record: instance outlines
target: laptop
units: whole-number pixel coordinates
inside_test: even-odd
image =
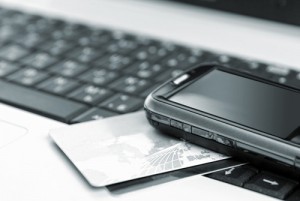
[[[167,79],[180,73],[192,66],[206,62],[217,62],[225,66],[239,70],[245,70],[259,76],[287,85],[300,88],[300,50],[298,1],[241,1],[240,5],[229,1],[146,1],[63,0],[0,0],[0,157],[1,161],[0,178],[0,200],[158,200],[167,199],[172,200],[299,200],[300,190],[298,181],[286,175],[252,166],[247,165],[202,176],[196,174],[192,176],[160,184],[116,194],[106,188],[91,188],[54,144],[48,135],[49,130],[74,124],[136,111],[142,109],[144,99],[150,91]],[[223,10],[265,18],[261,19],[225,12]],[[264,19],[269,19],[278,21],[268,21]]]

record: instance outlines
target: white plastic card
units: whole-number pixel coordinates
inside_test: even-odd
[[[49,133],[54,141],[73,163],[92,186],[96,187],[100,187],[140,178],[171,171],[221,160],[228,158],[228,157],[172,137],[161,133],[150,126],[146,119],[144,111],[129,114],[65,127],[60,129],[53,130]]]

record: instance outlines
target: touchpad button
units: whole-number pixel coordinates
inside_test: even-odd
[[[25,128],[12,124],[11,123],[0,120],[0,148],[2,148],[20,137],[26,134],[27,132],[27,130]]]

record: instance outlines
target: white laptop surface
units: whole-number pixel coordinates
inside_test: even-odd
[[[239,56],[248,57],[273,63],[277,63],[295,68],[300,69],[300,59],[299,55],[300,49],[300,28],[281,24],[232,15],[190,6],[184,6],[168,2],[150,1],[138,1],[70,0],[61,1],[57,0],[1,0],[1,5],[30,12],[38,13],[43,15],[61,17],[73,21],[85,22],[94,25],[105,26],[128,31],[161,39],[174,41],[183,44],[202,47]],[[85,200],[160,200],[164,199],[175,200],[277,200],[271,197],[260,194],[201,176],[194,176],[145,188],[133,190],[123,193],[115,194],[104,188],[93,188],[89,186],[67,159],[54,144],[48,135],[50,129],[66,126],[66,124],[0,103],[0,138],[5,143],[0,143],[0,158],[1,162],[0,181],[0,200]],[[1,137],[9,134],[13,137]]]

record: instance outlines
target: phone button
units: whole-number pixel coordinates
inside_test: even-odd
[[[171,126],[176,128],[181,129],[183,128],[183,124],[180,122],[173,120],[171,120]]]
[[[191,126],[187,124],[183,124],[183,130],[186,132],[191,133],[192,131],[191,132],[192,127]]]
[[[151,114],[151,119],[158,122],[163,124],[170,125],[170,119],[166,117],[159,115],[155,114]]]
[[[199,128],[193,127],[192,128],[192,133],[197,135],[208,139],[212,139],[214,138],[214,134],[205,130]]]

